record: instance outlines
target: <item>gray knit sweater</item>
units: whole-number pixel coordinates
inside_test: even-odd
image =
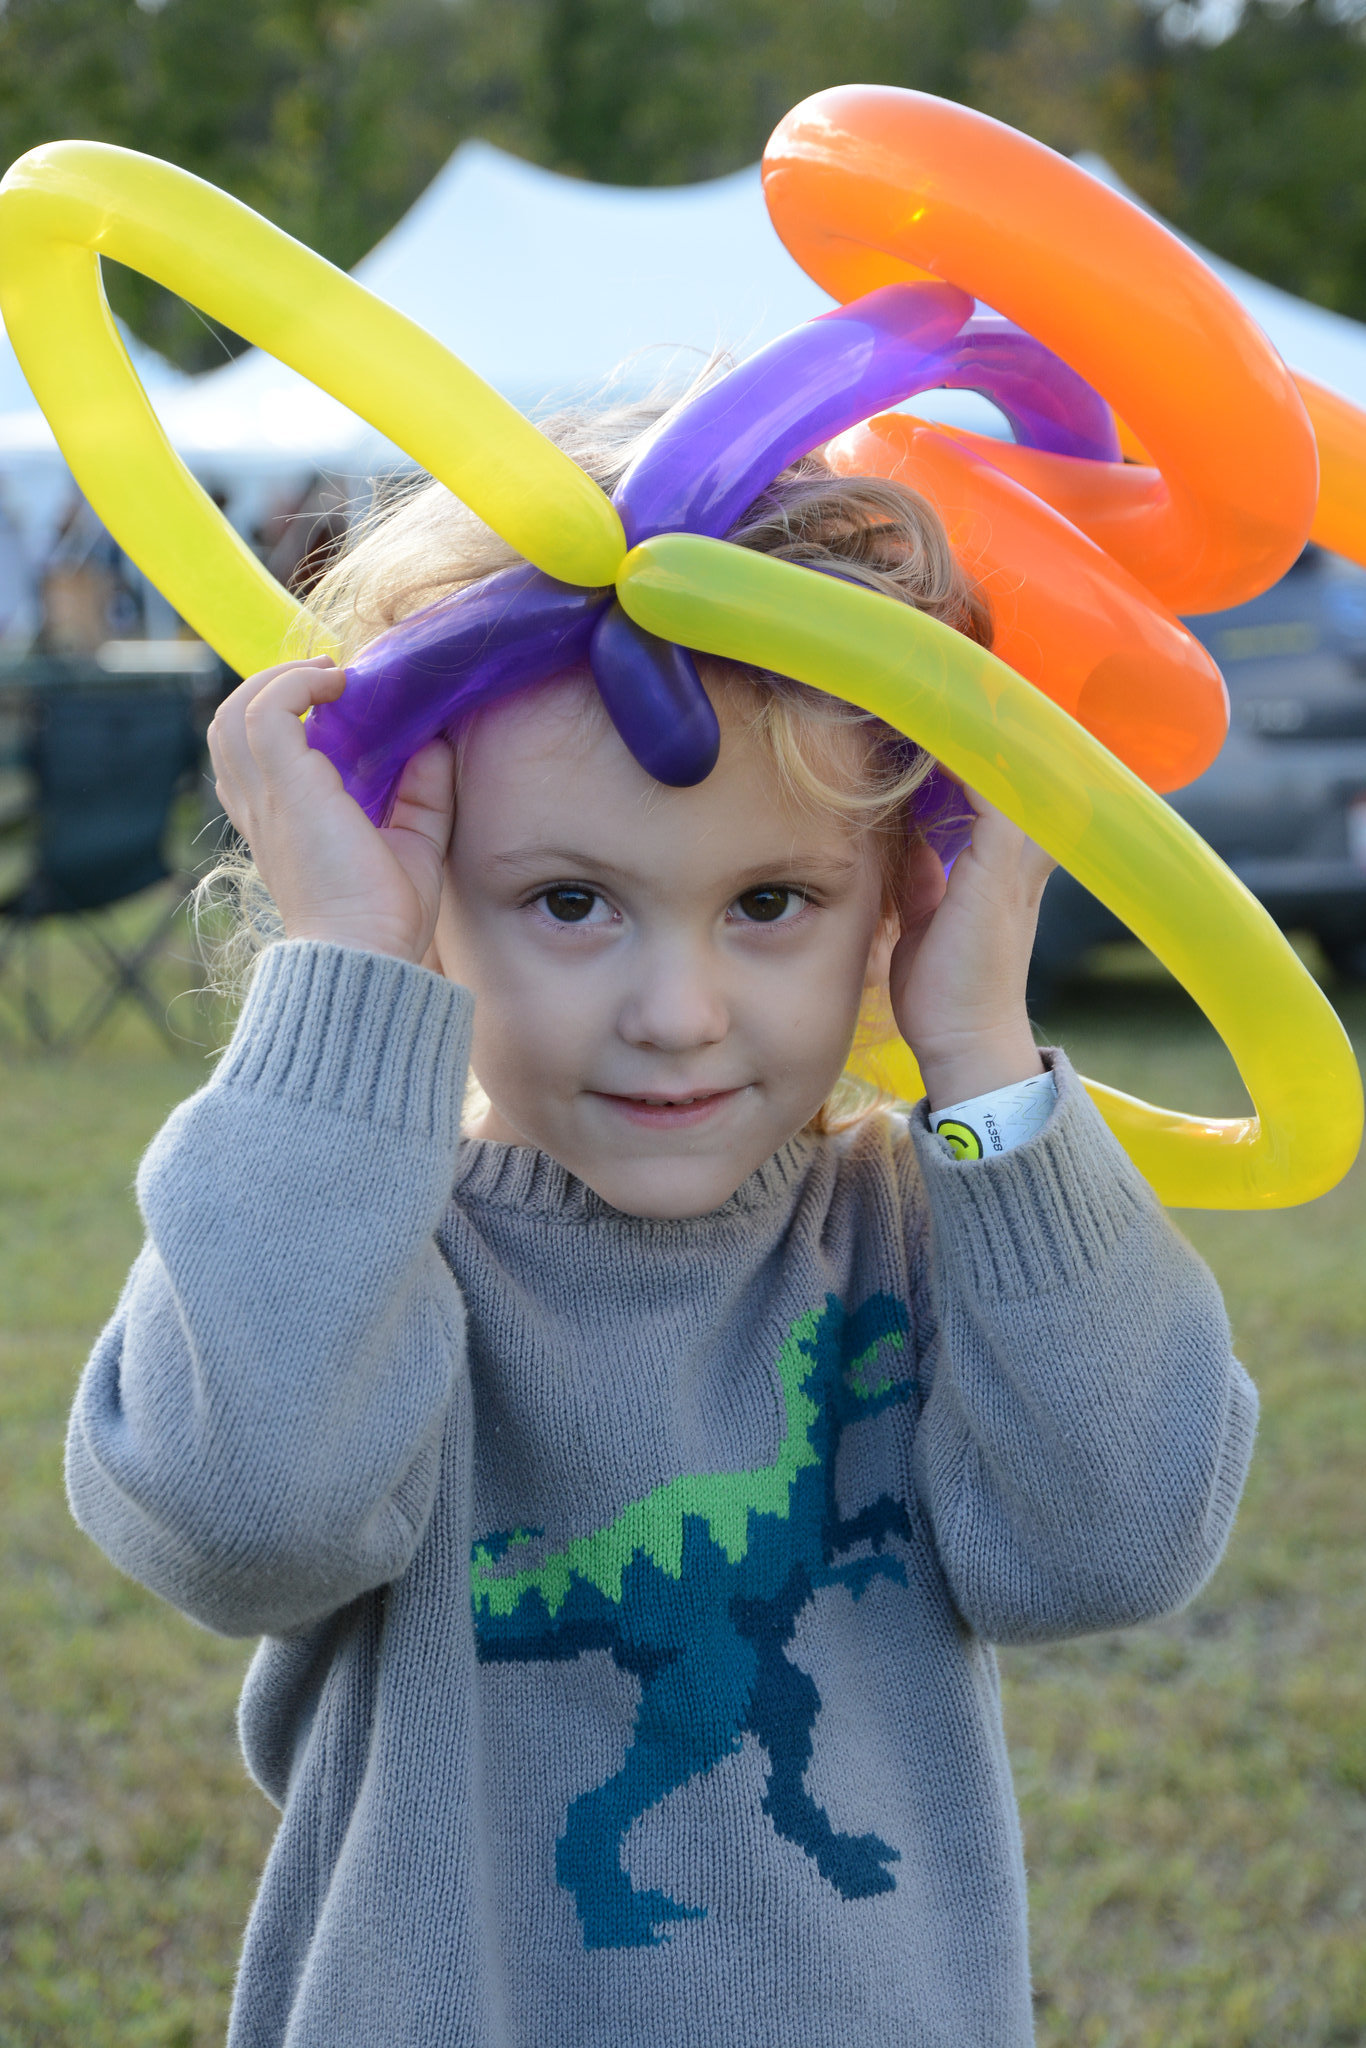
[[[222,1066],[150,1147],[138,1183],[149,1239],[79,1387],[67,1473],[76,1518],[120,1567],[213,1630],[263,1638],[242,1696],[241,1734],[251,1772],[284,1813],[247,1931],[230,2032],[239,2048],[1021,2048],[1031,2037],[1023,1865],[990,1647],[1139,1622],[1189,1600],[1221,1555],[1250,1453],[1256,1396],[1231,1354],[1220,1296],[1057,1055],[1058,1107],[1041,1135],[1004,1157],[959,1164],[917,1113],[837,1139],[795,1138],[711,1215],[677,1222],[623,1216],[538,1152],[458,1139],[471,999],[427,971],[359,952],[293,943],[268,953]]]

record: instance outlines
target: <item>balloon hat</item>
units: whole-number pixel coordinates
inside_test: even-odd
[[[612,497],[629,547],[671,532],[723,537],[787,465],[886,407],[949,382],[984,391],[999,404],[1026,443],[1082,459],[1120,453],[1109,408],[1067,365],[1009,322],[975,314],[972,299],[952,285],[927,282],[883,286],[790,332],[701,392],[664,421],[630,465]],[[526,565],[484,578],[401,622],[352,659],[345,697],[311,714],[311,741],[334,761],[351,793],[375,820],[386,816],[406,761],[437,732],[456,730],[472,713],[527,683],[587,664],[622,740],[647,772],[666,785],[691,786],[711,772],[719,750],[719,725],[688,648],[641,630],[612,592],[559,582]],[[1224,698],[1218,672],[1198,644],[1178,626],[1182,660],[1191,673],[1191,728],[1224,731]],[[964,805],[933,777],[919,800],[939,850],[950,855],[968,834]]]
[[[1362,1084],[1341,1024],[1266,912],[1153,790],[1177,787],[1209,765],[1227,727],[1221,678],[1175,613],[1235,605],[1265,588],[1296,559],[1316,517],[1315,436],[1292,378],[1264,337],[1198,258],[1140,210],[1042,146],[964,107],[893,88],[844,87],[803,102],[777,128],[764,158],[765,194],[777,232],[842,306],[787,335],[667,418],[608,499],[575,464],[432,336],[236,201],[165,163],[101,144],[54,143],[19,159],[0,186],[0,307],[18,357],[90,504],[134,560],[234,669],[248,674],[299,643],[300,609],[231,529],[171,448],[120,343],[99,282],[101,253],[140,270],[316,381],[446,485],[525,559],[401,623],[350,663],[345,695],[308,724],[371,816],[382,816],[403,763],[425,740],[502,693],[587,662],[623,739],[654,776],[680,784],[701,778],[715,757],[716,724],[691,657],[699,651],[809,683],[886,720],[1014,819],[1132,928],[1200,1003],[1233,1054],[1257,1113],[1219,1120],[1164,1110],[1087,1081],[1105,1117],[1165,1202],[1212,1207],[1273,1207],[1311,1199],[1343,1177],[1361,1140]],[[818,445],[835,469],[900,477],[929,495],[994,606],[996,653],[878,591],[737,547],[722,536],[780,468]],[[1015,444],[991,442],[881,410],[944,383],[986,392],[1013,423]],[[1336,545],[1361,544],[1343,503],[1360,492],[1361,416],[1309,392],[1330,448]],[[909,1052],[896,1040],[861,1064],[904,1096],[922,1092]]]

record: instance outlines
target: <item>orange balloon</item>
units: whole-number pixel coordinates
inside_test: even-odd
[[[1319,501],[1310,537],[1325,548],[1366,566],[1366,413],[1305,375],[1296,374],[1295,380],[1310,417],[1318,443],[1321,471]]]
[[[944,519],[954,552],[991,601],[995,653],[1072,715],[1150,786],[1164,792],[1183,786],[1205,770],[1217,753],[1227,732],[1228,704],[1222,678],[1212,658],[1181,622],[1069,520],[977,451],[988,444],[896,413],[868,422],[826,446],[826,457],[840,473],[887,475],[910,485],[931,499]],[[1071,469],[1109,468],[1071,460]]]
[[[1366,411],[1304,374],[1291,370],[1314,432],[1319,458],[1319,495],[1309,538],[1323,548],[1366,567]],[[1124,421],[1115,418],[1123,454],[1136,463],[1150,463],[1148,452]]]
[[[784,117],[764,153],[764,193],[777,232],[808,273],[841,301],[891,282],[933,277],[970,291],[1060,355],[1116,409],[1126,449],[1143,461],[1087,461],[886,416],[840,438],[827,453],[839,469],[896,476],[922,489],[943,512],[958,553],[982,580],[996,616],[998,651],[1159,790],[1178,788],[1208,767],[1227,732],[1227,700],[1216,668],[1174,614],[1229,608],[1263,591],[1293,564],[1310,532],[1320,485],[1314,435],[1296,383],[1264,335],[1205,264],[1151,217],[1056,153],[980,113],[924,94],[890,87],[847,86],[813,96]]]

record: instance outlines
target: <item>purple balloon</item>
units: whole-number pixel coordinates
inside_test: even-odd
[[[938,854],[947,872],[971,839],[975,815],[960,784],[936,762],[914,796],[915,822],[923,836]]]
[[[770,344],[703,391],[665,422],[624,474],[613,497],[631,545],[661,533],[683,531],[721,538],[769,483],[794,460],[925,386],[919,381],[970,317],[973,301],[956,287],[932,283],[884,287],[802,325]]]
[[[1118,462],[1123,456],[1110,407],[1070,366],[1021,329],[997,315],[975,315],[942,353],[937,382],[947,388],[974,390],[991,399],[1007,417],[1018,443],[1048,452],[1089,460]]]
[[[617,730],[641,766],[659,782],[676,787],[691,786],[703,780],[715,765],[720,745],[720,726],[688,649],[655,637],[636,624],[618,603],[612,603],[595,625],[589,651],[590,665],[603,702]]]
[[[630,545],[672,530],[721,537],[735,524],[767,484],[793,461],[915,389],[972,312],[972,299],[954,286],[932,283],[887,286],[804,324],[765,347],[669,418],[630,465],[613,496]],[[621,642],[610,682],[593,666],[600,689],[624,741],[642,764],[666,759],[671,771],[657,779],[688,786],[705,778],[717,756],[708,738],[707,697],[691,657],[645,635],[637,643]],[[673,727],[672,739],[662,729],[661,717]]]
[[[614,495],[630,544],[669,530],[725,536],[771,481],[794,461],[865,418],[938,386],[978,390],[998,404],[1024,444],[1086,459],[1118,460],[1118,441],[1109,407],[1076,373],[1028,334],[993,315],[973,315],[970,297],[949,284],[923,283],[887,286],[796,328],[711,385],[663,423],[625,473]],[[680,787],[703,780],[715,763],[720,732],[690,652],[640,631],[605,592],[562,585],[524,564],[479,581],[400,623],[355,657],[342,698],[309,714],[308,738],[336,764],[348,789],[377,822],[387,817],[406,761],[436,734],[455,734],[474,712],[522,688],[590,663],[605,706],[628,749],[655,779]]]
[[[336,702],[313,707],[307,722],[308,741],[335,763],[350,794],[376,823],[386,821],[406,762],[439,733],[454,736],[473,714],[536,682],[585,664],[594,627],[610,602],[610,591],[561,584],[523,563],[473,584],[408,618],[363,649],[347,667],[346,689]]]

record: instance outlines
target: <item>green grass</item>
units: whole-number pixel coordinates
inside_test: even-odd
[[[202,1050],[171,1056],[139,1015],[127,1011],[95,1049],[71,1060],[0,1058],[0,1502],[0,2045],[13,2048],[196,2048],[222,2039],[239,1935],[272,1830],[270,1809],[246,1779],[234,1745],[233,1710],[244,1662],[243,1647],[197,1630],[117,1574],[69,1521],[60,1478],[63,1423],[81,1361],[114,1299],[141,1236],[130,1184],[139,1154],[170,1108],[205,1076]],[[172,1006],[179,1028],[206,1036],[191,1002]],[[61,973],[60,994],[75,994],[71,973]],[[173,969],[163,989],[189,978]]]
[[[1227,1562],[1195,1607],[1165,1625],[1005,1657],[1006,1709],[1027,1837],[1042,2048],[1345,2048],[1366,2039],[1366,1174],[1359,1167],[1346,1185],[1312,1208],[1269,1215],[1180,1217],[1224,1284],[1242,1354],[1263,1390],[1264,1419],[1253,1479]],[[238,1939],[272,1831],[273,1812],[245,1779],[231,1720],[246,1651],[195,1629],[119,1577],[68,1521],[60,1483],[60,1439],[77,1372],[140,1238],[130,1185],[137,1156],[171,1105],[202,1078],[203,1053],[170,1057],[133,1016],[95,1050],[69,1061],[9,1057],[0,1066],[0,1294],[6,1305],[0,1352],[0,2048],[207,2048],[222,2038]],[[1185,1108],[1238,1109],[1237,1078],[1188,1005],[1164,983],[1116,978],[1072,999],[1056,1026],[1085,1070]],[[1347,1008],[1360,1046],[1366,1045],[1366,999]]]
[[[1366,1268],[1366,1171],[1360,1162],[1344,1185],[1309,1208],[1257,1215],[1181,1214],[1177,1220],[1220,1277],[1241,1355],[1262,1393],[1262,1424],[1251,1480],[1229,1553],[1209,1589],[1185,1614],[1145,1629],[1004,1657],[1007,1722],[1025,1826],[1031,1891],[1040,2041],[1048,2048],[1352,2048],[1366,2042]],[[1099,986],[1059,1022],[1082,1070],[1180,1107],[1232,1114],[1246,1106],[1228,1059],[1179,992],[1164,984]],[[1366,999],[1340,1000],[1361,1057],[1366,1048]]]

